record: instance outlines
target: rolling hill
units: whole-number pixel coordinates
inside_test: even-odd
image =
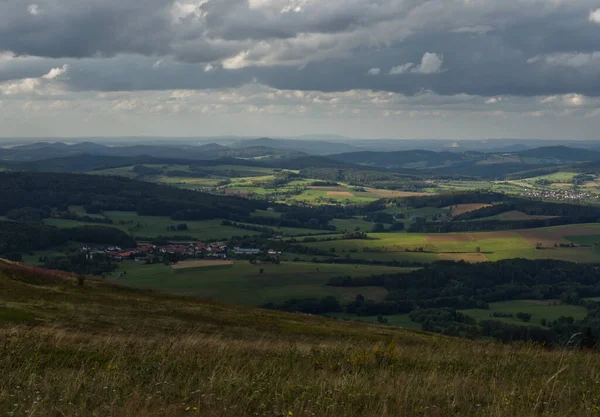
[[[96,280],[0,261],[0,413],[8,415],[60,415],[167,416],[346,416],[350,417],[515,415],[588,417],[595,414],[600,388],[596,382],[600,358],[595,352],[551,350],[532,345],[505,345],[457,339],[383,326],[283,313],[128,288]]]

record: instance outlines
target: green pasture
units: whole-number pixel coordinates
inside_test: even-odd
[[[293,297],[321,297],[332,295],[344,302],[353,301],[358,293],[375,300],[383,300],[387,292],[384,288],[378,287],[346,288],[342,287],[331,287],[326,285],[330,278],[340,276],[364,276],[387,273],[408,271],[409,269],[366,265],[352,265],[318,264],[294,262],[283,262],[278,265],[270,264],[253,265],[246,261],[238,261],[230,266],[182,269],[176,270],[162,264],[150,265],[141,264],[133,261],[125,261],[119,267],[128,273],[117,278],[116,273],[108,277],[119,283],[131,286],[158,289],[169,292],[219,300],[238,304],[261,305],[267,302],[282,302]],[[260,268],[265,269],[261,275]]]
[[[577,320],[583,319],[587,314],[586,307],[562,304],[557,300],[515,300],[513,301],[504,301],[489,304],[489,310],[481,309],[476,309],[462,310],[463,313],[475,318],[479,321],[484,320],[498,320],[506,323],[523,325],[528,324],[539,326],[541,318],[550,321],[556,320],[562,316],[570,316]],[[526,323],[516,318],[518,312],[533,314],[530,322]],[[512,318],[491,317],[494,312],[501,313],[513,314]]]
[[[575,172],[557,172],[551,174],[534,177],[532,177],[522,180],[523,181],[529,182],[533,183],[539,180],[545,180],[549,181],[553,183],[572,183],[573,177],[578,174]]]

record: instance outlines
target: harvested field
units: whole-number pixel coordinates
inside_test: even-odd
[[[450,210],[453,216],[457,216],[462,214],[480,209],[480,208],[489,207],[492,205],[490,204],[472,203],[474,204],[461,204],[449,206],[443,208]]]
[[[469,234],[441,234],[437,235],[429,235],[425,236],[425,240],[432,243],[451,242],[467,242],[473,240],[473,236]]]
[[[349,197],[353,197],[353,194],[349,192],[345,191],[327,191],[327,196]]]
[[[556,187],[571,187],[574,185],[570,183],[552,183],[551,186]]]
[[[195,260],[193,261],[186,261],[180,262],[171,266],[172,269],[177,270],[181,269],[200,268],[206,267],[225,266],[233,265],[233,261],[223,260]]]
[[[441,253],[437,255],[439,260],[448,261],[460,261],[462,260],[470,263],[487,262],[488,258],[484,254],[480,253]]]

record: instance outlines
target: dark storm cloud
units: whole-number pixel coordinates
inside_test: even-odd
[[[86,0],[6,0],[0,3],[0,49],[19,55],[47,57],[34,62],[15,60],[0,63],[0,80],[38,76],[63,63],[69,64],[68,84],[74,90],[142,90],[219,88],[237,86],[254,80],[281,89],[344,91],[355,89],[385,90],[412,95],[428,90],[445,95],[465,93],[484,96],[513,95],[527,96],[575,93],[592,96],[600,95],[600,54],[592,55],[600,49],[600,25],[590,20],[590,13],[600,7],[600,2],[585,0],[572,1],[548,0],[327,0],[117,0],[90,1]],[[424,58],[426,53],[442,63],[432,66]],[[209,62],[216,70],[204,71]]]

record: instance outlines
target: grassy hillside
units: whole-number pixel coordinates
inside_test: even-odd
[[[459,340],[381,326],[281,313],[123,288],[88,279],[81,288],[76,279],[0,263],[0,414],[16,416],[189,416],[492,416],[596,416],[600,392],[597,377],[600,355],[579,351],[547,351],[533,345],[505,345]]]

